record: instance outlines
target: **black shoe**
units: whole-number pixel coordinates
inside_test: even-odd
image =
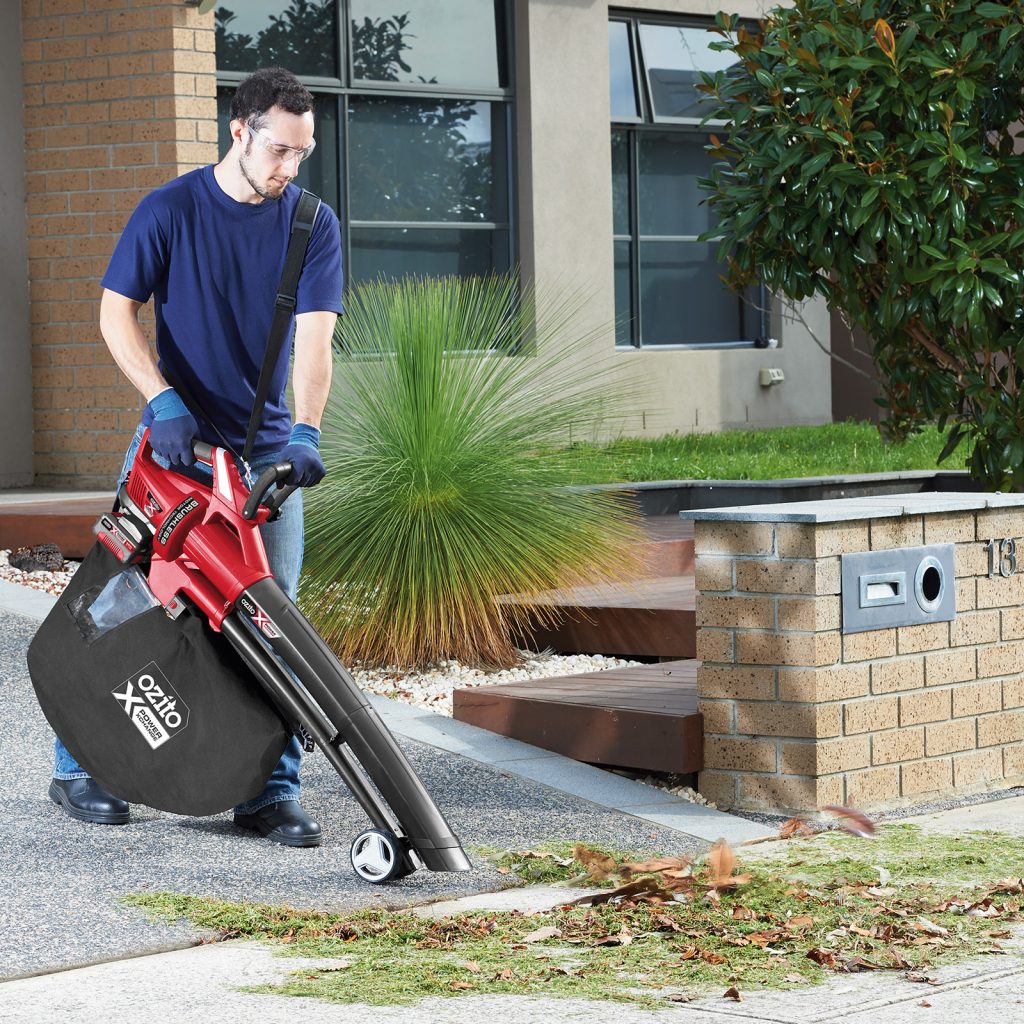
[[[276,842],[290,847],[310,847],[319,846],[322,842],[322,827],[305,812],[297,801],[291,800],[270,804],[250,814],[234,814],[234,824],[239,827],[254,830]]]
[[[81,821],[100,824],[127,824],[130,816],[130,807],[128,803],[112,795],[90,777],[67,780],[52,779],[48,792],[50,799],[64,810],[70,816]]]

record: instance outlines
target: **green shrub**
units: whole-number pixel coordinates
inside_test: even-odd
[[[303,603],[315,625],[342,657],[370,664],[417,666],[452,658],[471,664],[512,665],[518,658],[511,637],[526,624],[526,608],[496,598],[636,574],[638,527],[624,496],[566,488],[573,455],[566,443],[592,434],[610,399],[611,378],[581,356],[585,338],[573,337],[574,311],[563,304],[541,308],[508,277],[481,279],[408,279],[401,283],[369,283],[352,290],[339,323],[334,389],[324,421],[323,450],[329,474],[309,495]]]

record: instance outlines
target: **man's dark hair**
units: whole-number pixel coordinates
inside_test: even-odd
[[[290,113],[300,115],[313,109],[313,97],[307,88],[290,72],[283,68],[268,67],[257,70],[245,78],[239,85],[232,100],[230,113],[231,119],[245,121],[257,129],[263,126],[265,113],[273,106],[277,106]]]

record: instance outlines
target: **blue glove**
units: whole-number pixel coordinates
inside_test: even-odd
[[[279,461],[292,463],[293,471],[282,483],[302,487],[310,487],[319,483],[327,473],[319,453],[320,431],[311,425],[304,423],[296,423],[293,427],[289,442],[281,451]]]
[[[198,436],[198,424],[173,388],[167,388],[149,401],[147,409],[152,420],[150,428],[150,444],[154,452],[168,461],[172,465],[191,466],[195,461],[193,450],[193,439]]]

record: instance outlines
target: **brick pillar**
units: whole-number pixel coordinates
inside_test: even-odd
[[[99,282],[120,231],[138,200],[153,188],[193,168],[216,161],[216,100],[213,14],[201,16],[178,0],[22,0],[23,70],[25,94],[27,225],[33,379],[35,471],[37,485],[70,488],[111,487],[131,430],[137,422],[140,398],[112,362],[98,329]]]
[[[976,510],[986,496],[964,495],[964,509],[853,520],[809,523],[699,520],[696,525],[696,551],[698,692],[705,726],[705,769],[699,776],[699,790],[721,806],[807,812],[829,803],[864,807],[897,806],[1021,783],[1024,763],[1024,510],[998,506],[1019,499],[1018,495],[993,499],[998,507]],[[841,554],[936,544],[955,545],[956,619],[852,633],[841,633]],[[1023,555],[1004,576],[990,566],[988,553],[991,540],[1012,542]],[[897,496],[892,502],[928,504],[929,496]],[[946,495],[933,503],[955,504],[962,499]],[[770,516],[782,506],[765,506]]]

